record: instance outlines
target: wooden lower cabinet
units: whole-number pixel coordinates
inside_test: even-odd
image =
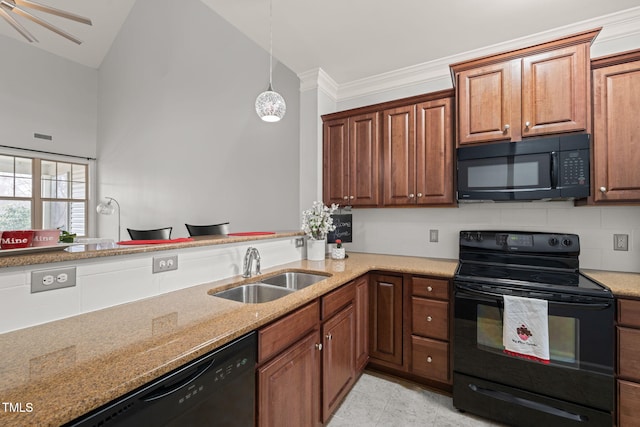
[[[618,299],[618,325],[617,329],[618,361],[617,399],[618,403],[618,427],[639,426],[638,409],[640,405],[640,300]]]
[[[258,370],[258,425],[262,427],[303,426],[313,426],[320,425],[320,383],[321,353],[319,349],[320,337],[318,331],[314,331]]]
[[[323,324],[322,331],[324,343],[322,352],[323,366],[323,395],[322,421],[326,422],[349,391],[355,382],[356,377],[355,360],[355,339],[356,335],[355,314],[353,305],[351,304],[340,312],[332,317]]]
[[[451,380],[450,372],[449,343],[417,336],[412,336],[412,372],[417,375],[429,379],[446,383]]]
[[[369,328],[370,334],[369,353],[371,362],[391,367],[401,368],[403,364],[403,276],[371,274],[369,294],[370,322]]]
[[[258,416],[257,425],[261,427],[301,427],[321,425],[327,422],[352,387],[368,360],[368,276],[365,275],[337,289],[259,330],[257,381],[258,385],[257,412]]]
[[[355,342],[356,372],[361,374],[369,360],[369,276],[365,275],[355,280],[356,291],[355,302],[356,333]]]

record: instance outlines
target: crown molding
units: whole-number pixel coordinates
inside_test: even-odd
[[[604,27],[592,45],[596,47],[620,39],[635,36],[640,36],[640,6],[622,11],[583,21],[546,31],[454,55],[345,83],[338,84],[320,68],[299,74],[301,91],[318,88],[338,102],[360,97],[427,83],[435,83],[444,89],[452,87],[449,65],[455,63],[530,46],[546,42],[575,33],[599,27]]]
[[[300,92],[319,89],[321,91],[331,98],[334,102],[337,101],[338,95],[338,83],[334,80],[325,72],[321,68],[317,68],[298,74],[298,78],[300,79]]]

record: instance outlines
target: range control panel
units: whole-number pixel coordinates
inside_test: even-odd
[[[561,253],[572,254],[580,252],[579,236],[574,234],[537,232],[505,231],[490,231],[483,230],[479,231],[460,231],[460,246],[466,248],[478,248],[506,252]]]

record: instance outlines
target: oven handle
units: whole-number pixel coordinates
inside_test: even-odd
[[[564,301],[546,300],[551,303],[561,305],[566,305],[576,307],[580,307],[588,309],[592,309],[597,310],[609,308],[613,304],[610,302],[603,303],[587,302],[568,302]],[[500,293],[494,292],[483,291],[468,287],[462,284],[456,284],[456,289],[459,289],[470,294],[480,295],[482,296],[493,297],[497,299],[501,299],[504,295]]]

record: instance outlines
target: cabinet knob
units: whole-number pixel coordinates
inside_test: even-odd
[[[350,198],[348,196],[344,196],[343,198],[344,200],[348,200]]]
[[[353,195],[348,198],[352,200],[355,198]]]
[[[421,193],[417,193],[417,197],[419,198],[423,196],[423,194]]]
[[[432,363],[432,357],[430,356],[427,357],[427,362],[430,363]]]
[[[428,292],[432,292],[433,290],[432,286],[428,286],[427,289]]]
[[[528,128],[526,129],[530,128],[530,123],[531,122],[527,121],[525,123],[525,128]]]
[[[601,189],[599,189],[601,193],[605,193],[607,192],[607,188],[603,186],[601,187],[599,188]]]
[[[426,318],[427,322],[431,322],[433,320],[432,317],[433,316],[427,316]]]
[[[332,336],[330,333],[326,335],[326,339],[328,340],[332,340]]]
[[[316,345],[315,343],[315,348],[320,351],[321,351],[323,346],[322,345],[321,343],[317,343]]]
[[[415,196],[412,192],[410,195],[409,193],[409,198],[414,198]]]
[[[506,132],[510,129],[510,125],[509,124],[505,124],[504,127],[503,131]]]

